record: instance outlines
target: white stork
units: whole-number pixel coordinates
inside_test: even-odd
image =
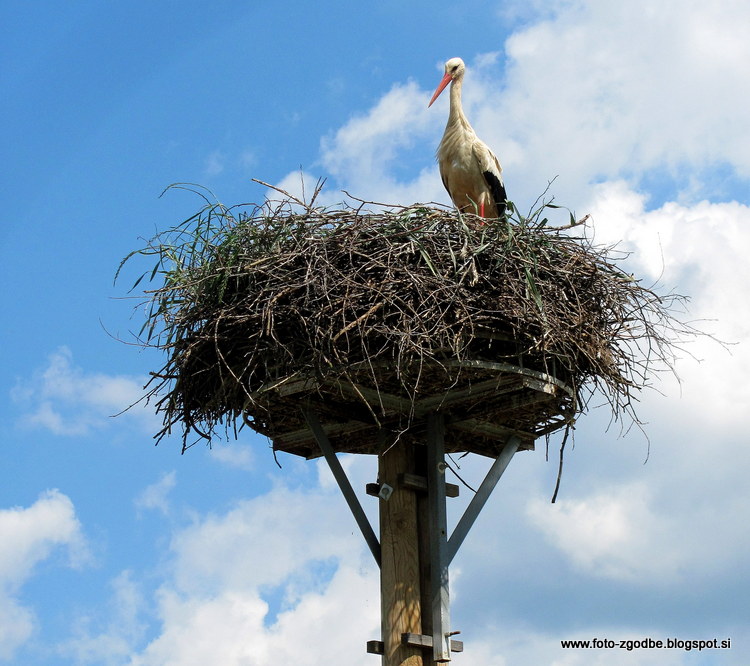
[[[437,152],[437,159],[443,183],[456,207],[461,211],[478,213],[483,218],[497,218],[504,215],[507,197],[502,177],[502,169],[497,158],[487,145],[477,137],[462,109],[461,90],[465,69],[463,59],[453,57],[445,63],[445,72],[428,105],[428,109],[450,82],[450,109],[447,125]]]

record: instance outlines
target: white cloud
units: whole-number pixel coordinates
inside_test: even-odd
[[[0,510],[0,659],[10,659],[18,648],[28,640],[36,625],[33,611],[23,605],[17,596],[25,582],[32,576],[35,566],[52,555],[55,550],[61,547],[67,549],[70,566],[79,566],[89,558],[84,537],[72,503],[68,497],[56,490],[44,492],[29,508],[16,507]]]
[[[28,578],[34,566],[40,561],[47,558],[54,547],[64,545],[68,547],[72,564],[79,563],[87,557],[80,524],[76,518],[74,506],[68,497],[56,490],[44,492],[35,503],[26,509],[18,507],[0,510],[0,579],[5,589],[15,589],[14,581],[22,582]]]
[[[246,170],[257,167],[258,162],[258,158],[254,151],[248,148],[244,150],[240,153],[239,160],[240,165]]]
[[[560,174],[562,186],[584,186],[593,178],[636,177],[655,167],[677,168],[685,164],[697,170],[726,161],[746,177],[750,176],[750,120],[743,110],[750,100],[748,69],[750,47],[740,26],[750,18],[750,7],[732,0],[708,4],[685,0],[657,4],[586,1],[573,4],[549,20],[537,23],[511,36],[506,45],[509,62],[507,87],[497,98],[496,131],[489,136],[501,143],[511,139],[519,150],[515,155],[521,178],[537,170],[540,159],[552,175]]]
[[[265,603],[256,596],[234,593],[228,590],[209,598],[183,597],[170,590],[165,590],[160,594],[159,609],[164,625],[161,635],[147,646],[141,654],[134,655],[129,663],[133,666],[163,665],[196,666],[209,663],[220,663],[229,666],[251,664],[250,653],[253,645],[258,645],[259,635],[267,607]]]
[[[651,211],[645,210],[646,198],[627,189],[624,183],[607,183],[595,188],[591,208],[597,242],[607,245],[618,242],[620,249],[632,252],[627,262],[645,282],[660,280],[656,291],[662,293],[672,290],[690,297],[683,320],[699,320],[696,326],[730,345],[728,349],[708,338],[698,338],[685,345],[686,358],[676,365],[682,388],[667,379],[662,388],[676,399],[682,394],[682,401],[673,405],[684,412],[689,409],[723,429],[740,426],[745,414],[737,405],[750,404],[750,387],[745,379],[750,373],[750,300],[743,295],[744,285],[750,283],[750,268],[742,250],[750,244],[750,207],[737,203],[710,203],[705,200],[690,207],[671,202]],[[700,363],[688,357],[688,353],[700,359]]]
[[[32,633],[35,625],[33,614],[14,600],[0,598],[0,660],[11,660],[16,650],[28,640]]]
[[[424,143],[431,135],[439,136],[439,128],[444,126],[445,118],[427,109],[428,93],[420,89],[414,81],[396,85],[365,114],[355,117],[334,133],[324,138],[321,143],[321,163],[341,186],[353,195],[386,204],[408,204],[418,201],[445,199],[433,156],[434,148],[425,152],[428,161],[417,175],[406,180],[394,174],[400,160],[407,151]]]
[[[235,441],[226,443],[213,443],[211,449],[210,454],[211,458],[230,467],[247,471],[251,471],[255,465],[254,447],[250,445]]]
[[[370,663],[363,647],[367,639],[377,637],[379,595],[375,565],[369,563],[353,521],[338,494],[320,490],[296,491],[280,486],[259,497],[238,503],[223,515],[208,515],[176,533],[172,541],[173,573],[156,594],[161,625],[159,636],[131,659],[132,666],[218,663],[231,665],[268,663],[273,660],[285,663],[309,663],[311,650],[315,651],[315,662],[335,664]],[[329,632],[345,623],[346,630]],[[269,616],[272,602],[277,610]],[[328,632],[329,639],[320,640]]]
[[[137,509],[157,510],[164,515],[169,515],[170,511],[168,496],[171,491],[176,485],[176,472],[173,471],[163,474],[158,481],[148,486],[135,498],[134,503]]]
[[[577,566],[590,575],[642,583],[659,584],[672,581],[683,560],[680,541],[676,539],[665,518],[658,515],[652,506],[650,489],[643,483],[633,483],[603,491],[580,500],[564,499],[553,505],[541,500],[532,501],[527,507],[527,514],[532,523]]]
[[[324,663],[332,665],[371,664],[373,657],[365,653],[365,641],[377,631],[377,601],[366,590],[377,590],[377,580],[370,574],[366,574],[342,563],[329,584],[321,591],[308,592],[291,608],[280,614],[276,622],[268,626],[265,622],[268,606],[257,593],[239,592],[228,589],[206,598],[180,596],[172,590],[164,591],[160,597],[160,612],[164,621],[164,632],[140,654],[131,658],[131,666],[167,665],[198,666],[209,663],[220,663],[227,666],[273,663]]]
[[[217,176],[223,172],[225,168],[226,157],[220,150],[216,150],[209,154],[205,161],[204,172],[205,176],[209,178]]]
[[[171,548],[179,555],[173,569],[177,588],[190,593],[208,594],[213,590],[226,588],[238,591],[265,585],[278,585],[303,565],[333,557],[358,556],[361,544],[350,536],[356,529],[353,518],[347,515],[343,500],[336,495],[294,491],[281,486],[263,496],[239,502],[225,515],[211,515],[175,535]],[[346,528],[330,524],[334,518],[345,521]],[[320,516],[327,516],[325,526],[320,523]]]
[[[30,378],[18,381],[12,392],[12,399],[26,411],[19,420],[22,425],[49,430],[53,434],[65,436],[79,436],[104,427],[113,422],[112,417],[137,402],[143,395],[143,382],[128,376],[86,372],[74,364],[72,352],[68,347],[61,347],[49,356],[47,367]],[[152,409],[143,404],[138,404],[117,418],[121,421],[135,421],[153,433],[158,429],[158,421]]]
[[[73,636],[56,647],[61,656],[71,659],[77,664],[114,665],[122,664],[132,652],[135,644],[143,637],[146,626],[142,618],[145,610],[145,600],[139,585],[134,581],[132,572],[127,570],[120,573],[111,583],[112,597],[107,614],[90,614],[76,618],[73,629]]]

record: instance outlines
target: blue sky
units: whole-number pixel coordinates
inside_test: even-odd
[[[503,162],[508,193],[522,208],[530,206],[552,178],[556,201],[593,218],[596,242],[621,244],[634,273],[691,296],[688,316],[731,346],[728,350],[706,339],[694,342],[676,365],[680,381],[667,374],[639,402],[647,433],[610,427],[605,409],[592,410],[578,425],[557,505],[549,505],[557,465],[540,451],[517,455],[453,565],[453,622],[467,645],[456,664],[744,664],[750,655],[747,598],[750,593],[746,426],[750,325],[745,249],[750,241],[750,47],[746,35],[750,12],[745,2],[554,0],[445,3],[224,2],[1,3],[5,38],[0,42],[0,135],[3,156],[0,220],[0,272],[4,323],[0,335],[0,664],[52,664],[373,664],[363,647],[378,634],[378,574],[330,475],[320,463],[282,457],[279,470],[264,439],[250,434],[181,455],[178,437],[153,447],[158,421],[145,407],[111,418],[136,399],[160,356],[116,341],[141,327],[126,292],[135,271],[113,286],[117,263],[146,237],[189,216],[200,204],[186,192],[159,193],[172,182],[200,182],[227,204],[263,200],[254,177],[292,189],[327,177],[323,202],[340,202],[345,190],[367,199],[392,202],[447,201],[433,158],[447,115],[447,98],[426,109],[445,59],[459,54],[468,63],[463,102],[475,128]],[[732,651],[562,651],[561,638],[732,638]],[[375,478],[372,459],[343,459],[357,489]],[[466,477],[479,479],[488,463],[475,459],[465,464]],[[469,498],[464,497],[451,509],[454,519]],[[377,506],[364,498],[373,521]]]

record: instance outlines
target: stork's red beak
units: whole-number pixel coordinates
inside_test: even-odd
[[[429,108],[445,88],[452,80],[450,73],[446,72],[443,78],[436,89],[428,105],[428,109]]]

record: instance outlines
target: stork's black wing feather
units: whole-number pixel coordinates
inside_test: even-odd
[[[505,213],[506,208],[507,194],[503,182],[491,171],[488,170],[483,172],[484,177],[488,185],[494,201],[496,205],[498,213],[498,217],[502,217]]]

